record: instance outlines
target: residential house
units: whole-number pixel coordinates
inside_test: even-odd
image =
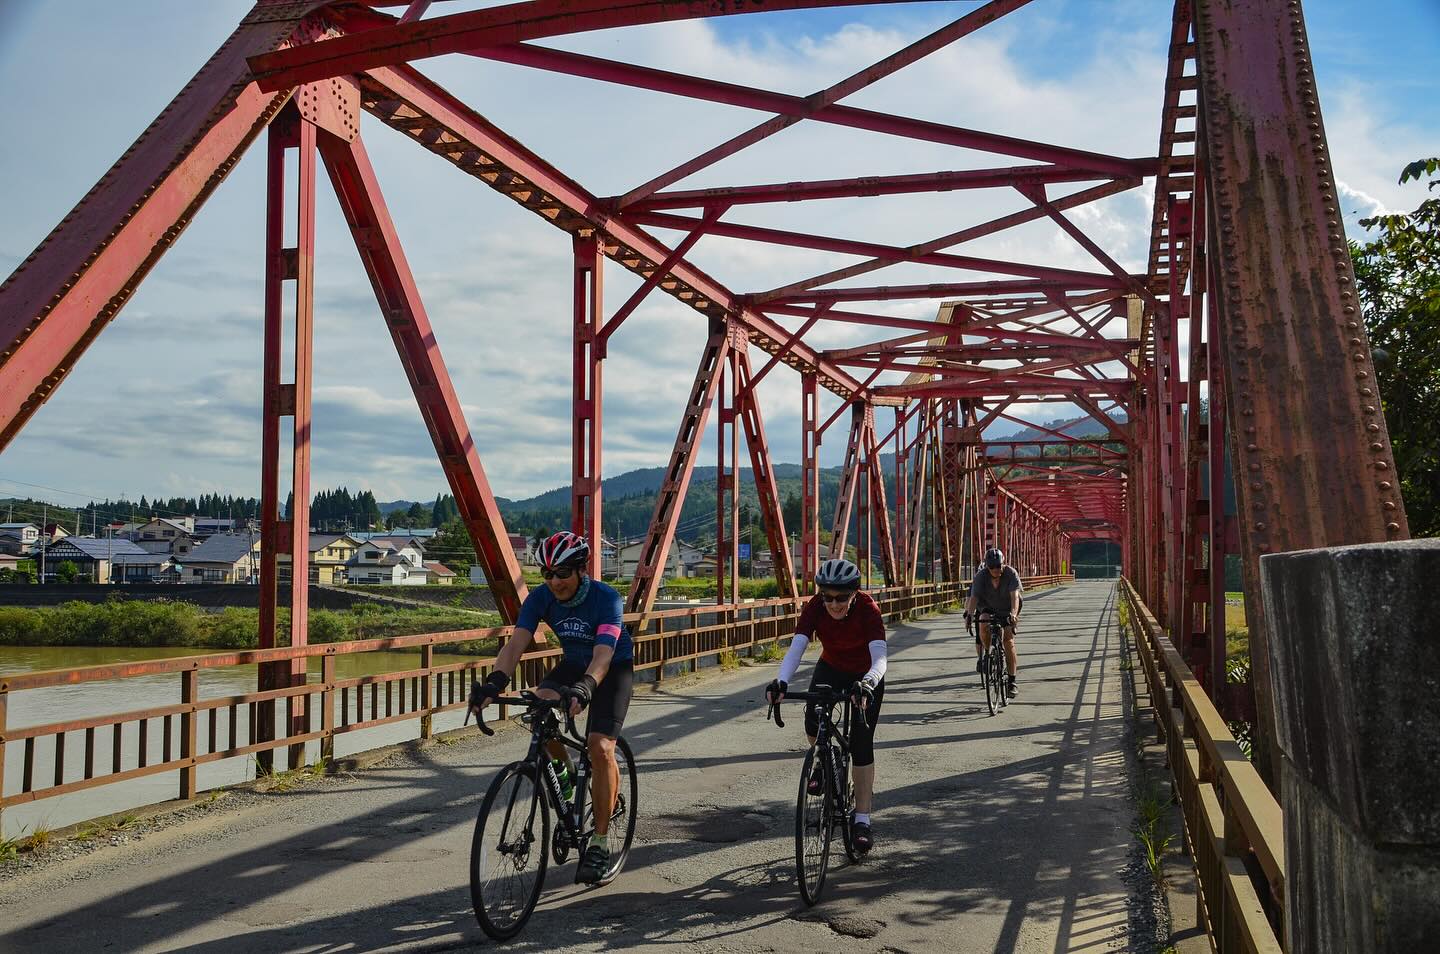
[[[65,528],[58,523],[48,523],[41,529],[39,542],[43,545],[63,539],[72,535]]]
[[[441,563],[435,562],[426,562],[425,567],[429,573],[430,579],[439,585],[452,585],[457,577],[455,572]]]
[[[231,583],[247,583],[258,580],[261,544],[259,535],[245,534],[214,534],[196,546],[187,558],[179,562],[182,569],[181,578],[182,582]]]
[[[704,551],[695,546],[677,538],[672,543],[672,551],[679,561],[681,568],[680,576],[690,577],[700,575],[694,570],[706,555]]]
[[[390,530],[382,531],[350,531],[350,535],[360,540],[364,541],[376,538],[405,537],[410,538],[415,538],[423,542],[428,541],[436,536],[440,530],[436,528],[409,528],[397,527]]]
[[[193,532],[194,536],[202,538],[218,533],[242,533],[248,531],[258,531],[258,521],[250,518],[237,519],[202,517],[193,517],[194,528]]]
[[[118,583],[143,583],[180,582],[180,572],[173,557],[167,553],[154,553],[147,552],[139,554],[128,553],[116,555],[113,562],[114,581]]]
[[[26,556],[34,551],[40,539],[40,529],[31,523],[0,523],[0,553],[18,556]]]
[[[509,544],[514,554],[516,561],[522,566],[536,564],[534,549],[526,535],[511,533],[507,535]]]
[[[331,585],[339,585],[348,581],[347,565],[364,543],[352,534],[318,533],[312,531],[309,535],[309,582]],[[279,578],[282,582],[290,580],[290,554],[279,554],[278,559]]]
[[[424,563],[425,544],[421,539],[411,536],[390,535],[385,537],[371,537],[368,543],[392,549],[407,560],[412,566],[423,567]]]
[[[116,555],[149,555],[133,542],[122,539],[85,537],[69,535],[48,545],[43,552],[44,582],[57,582],[56,572],[59,565],[67,561],[77,565],[77,581],[97,583],[112,583],[112,569]]]
[[[372,540],[364,543],[358,548],[346,567],[349,582],[363,584],[422,585],[428,583],[428,573],[422,558],[413,563],[401,550]]]
[[[169,553],[178,558],[188,557],[195,547],[194,523],[193,518],[154,518],[140,525],[129,533],[130,539],[143,549],[151,553]]]
[[[697,548],[677,540],[672,542],[662,572],[662,576],[672,578],[683,577],[693,575],[682,561],[681,554],[683,550],[690,559],[692,567],[701,561],[703,554]],[[642,549],[645,543],[644,537],[622,544],[618,547],[619,561],[619,577],[623,579],[632,579],[638,568]]]

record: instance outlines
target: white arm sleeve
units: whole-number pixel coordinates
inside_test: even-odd
[[[877,685],[883,678],[887,670],[887,643],[884,639],[871,641],[868,646],[872,662],[872,666],[863,678],[872,686]]]
[[[778,680],[788,684],[793,677],[809,642],[809,636],[797,633],[793,638],[789,648],[781,663]]]

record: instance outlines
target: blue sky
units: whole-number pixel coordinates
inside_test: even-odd
[[[258,483],[258,396],[262,165],[254,155],[243,160],[190,229],[27,429],[0,457],[0,496],[27,491],[17,481],[100,495],[217,491],[253,493]],[[562,483],[568,475],[568,239],[372,122],[364,133],[492,481],[502,495],[525,496]],[[0,234],[0,275],[25,257],[219,45],[250,6],[242,1],[140,3],[0,1],[0,83],[19,94],[0,102],[0,172],[6,216]],[[855,98],[858,105],[1130,155],[1154,151],[1169,5],[1152,0],[1037,0],[1022,11]],[[1348,221],[1379,207],[1411,208],[1421,196],[1394,183],[1401,165],[1421,155],[1440,154],[1440,111],[1431,74],[1440,57],[1440,3],[1430,0],[1347,1],[1309,0],[1305,5],[1337,178],[1346,184]],[[381,497],[432,498],[442,480],[337,211],[328,197],[320,204],[315,483],[373,486]],[[757,114],[448,57],[421,67],[598,194],[622,190],[756,122]],[[879,5],[674,24],[567,39],[557,45],[789,92],[809,93],[909,42],[974,4],[960,2]],[[664,463],[704,330],[689,308],[655,297],[617,334],[608,373],[606,472]],[[694,186],[963,167],[982,158],[842,130],[798,127],[695,178]],[[885,241],[913,241],[950,230],[942,224],[973,211],[950,195],[864,204],[846,199],[801,219],[794,209],[757,210],[738,219]],[[739,243],[705,240],[696,259],[738,292],[766,287],[836,264],[805,252],[758,252]],[[1100,207],[1084,226],[1123,261],[1137,267],[1147,239],[1148,203],[1136,193]],[[797,460],[798,381],[778,370],[761,389],[773,452],[781,460]],[[1039,233],[1023,233],[988,250],[1025,260],[1093,268],[1083,254]],[[628,296],[633,278],[608,271],[610,311]],[[826,333],[825,347],[869,339],[843,326]],[[891,313],[933,317],[934,303],[899,305]],[[837,462],[843,440],[831,438],[823,453]]]

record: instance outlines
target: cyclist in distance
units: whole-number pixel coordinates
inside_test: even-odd
[[[622,598],[614,588],[585,574],[591,550],[583,537],[562,530],[541,542],[537,556],[546,585],[530,590],[520,610],[513,636],[498,653],[493,670],[484,682],[473,682],[469,710],[476,715],[508,687],[522,654],[530,648],[534,632],[543,619],[557,635],[564,651],[561,659],[542,680],[535,695],[550,700],[569,698],[572,717],[589,707],[586,742],[593,771],[591,794],[596,832],[583,852],[576,874],[576,883],[599,883],[609,866],[608,826],[615,806],[619,777],[614,745],[627,713],[633,689],[633,643],[622,621]],[[564,759],[564,747],[556,742],[550,756]]]
[[[875,772],[873,746],[874,731],[884,694],[884,677],[887,667],[887,646],[884,622],[876,602],[868,593],[859,592],[860,574],[855,564],[843,559],[829,559],[820,566],[814,578],[819,592],[804,607],[797,623],[795,633],[776,678],[765,688],[768,701],[781,701],[811,639],[819,639],[823,652],[812,673],[810,688],[823,684],[839,691],[848,687],[857,711],[850,724],[849,744],[852,758],[855,799],[852,842],[856,851],[867,853],[873,845],[871,818]],[[819,720],[807,710],[804,728],[813,746]],[[808,785],[812,796],[821,793],[820,760]]]
[[[992,617],[1003,625],[1003,644],[1006,656],[1008,675],[1006,693],[1010,699],[1017,695],[1016,682],[1018,659],[1014,640],[1022,602],[1022,584],[1017,571],[1006,564],[1002,550],[991,548],[985,552],[983,567],[973,579],[963,616],[968,624],[975,618],[977,607],[981,609],[980,619],[986,620]],[[987,626],[980,625],[976,637],[977,673],[982,671],[986,653],[989,649],[990,635]]]

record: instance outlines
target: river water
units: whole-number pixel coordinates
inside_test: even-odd
[[[6,724],[11,729],[180,703],[180,676],[178,672],[10,693]],[[13,838],[41,828],[50,829],[177,797],[180,773],[166,772],[6,808],[0,814],[0,836]],[[196,651],[182,648],[37,648],[0,646],[0,674],[182,656]],[[419,668],[419,649],[411,652],[359,653],[336,657],[337,678],[344,679]],[[414,719],[341,735],[335,738],[335,755],[342,756],[418,737],[419,715]],[[258,682],[256,665],[199,671],[200,699],[255,691]],[[238,783],[254,777],[254,757],[244,756],[199,766],[197,782],[201,790]],[[5,747],[3,793],[8,796],[20,792],[24,743],[11,743]],[[54,780],[53,740],[48,737],[36,739],[34,777],[37,788]],[[66,738],[65,782],[83,777],[83,733],[70,733]],[[137,763],[138,733],[132,723],[122,733],[122,766],[128,769]],[[162,720],[151,720],[147,747],[150,765],[162,760]],[[96,731],[96,770],[110,767],[111,739],[109,728]],[[464,717],[462,710],[438,714],[433,722],[436,731],[459,727]],[[228,739],[228,709],[220,713],[218,744],[224,748]],[[434,654],[434,665],[472,660],[474,657]],[[240,744],[247,742],[246,706],[238,709]],[[173,754],[178,755],[178,717],[172,720]],[[309,660],[312,680],[318,679],[320,658]],[[306,757],[311,762],[318,756],[318,743],[309,744]],[[276,769],[285,767],[285,749],[276,750]],[[201,752],[208,727],[208,715],[200,723]],[[283,702],[277,704],[277,717],[284,713]]]

